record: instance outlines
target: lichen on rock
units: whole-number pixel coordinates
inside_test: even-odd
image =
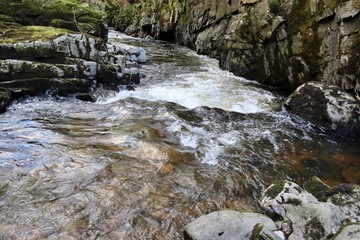
[[[276,185],[272,185],[264,191],[260,203],[267,214],[270,213],[273,217],[275,212],[290,223],[291,231],[287,231],[283,228],[284,233],[288,236],[288,239],[327,239],[334,235],[338,231],[340,231],[344,222],[360,222],[359,203],[359,195],[358,186],[348,186],[343,184],[333,188],[327,186],[317,178],[313,178],[305,183],[305,187],[311,191],[315,192],[318,190],[322,191],[314,195],[321,197],[321,202],[311,194],[305,190],[297,191],[292,190],[295,186],[300,187],[294,183],[287,182],[278,186],[284,185],[282,191],[277,190],[278,196],[270,198],[271,189]],[[281,220],[277,225],[281,225]]]

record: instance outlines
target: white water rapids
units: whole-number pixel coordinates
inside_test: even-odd
[[[142,81],[142,85],[138,86],[136,91],[124,91],[120,92],[115,96],[104,101],[104,103],[109,103],[130,97],[134,97],[151,101],[164,101],[176,103],[187,108],[192,108],[204,106],[243,113],[253,113],[271,110],[274,106],[274,102],[278,100],[280,96],[259,87],[260,85],[240,77],[236,77],[232,73],[220,69],[218,65],[218,61],[205,56],[200,56],[186,48],[177,47],[177,53],[162,52],[164,59],[168,58],[169,64],[163,68],[152,63],[152,60],[157,58],[152,56],[152,51],[157,50],[158,46],[148,42],[142,43],[145,45],[149,55],[148,62],[151,66],[150,74],[148,67],[144,69],[150,76]],[[113,32],[108,35],[110,40],[114,45],[116,45],[126,48],[130,47],[117,41],[133,39],[125,35]],[[177,55],[187,56],[187,65],[178,66],[178,68],[171,67],[178,63]],[[154,69],[156,73],[160,73],[159,76],[153,76]],[[196,67],[196,73],[192,70]],[[167,45],[170,49],[172,45]],[[155,77],[160,77],[156,79],[151,79]]]

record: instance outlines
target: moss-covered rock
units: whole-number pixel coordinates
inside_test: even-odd
[[[269,229],[263,224],[256,224],[253,228],[253,229],[249,238],[251,240],[280,240],[285,239],[280,237],[279,236]]]
[[[0,87],[7,90],[0,92],[0,111],[4,111],[10,100],[29,95],[33,96],[46,94],[55,95],[70,95],[83,100],[93,101],[90,92],[99,85],[117,90],[119,85],[139,84],[140,80],[140,75],[138,69],[138,62],[142,63],[146,62],[146,53],[142,50],[135,48],[131,51],[127,48],[127,55],[124,56],[125,49],[109,44],[104,45],[102,39],[96,39],[87,34],[76,34],[65,29],[39,26],[23,26],[15,28],[13,33],[8,35],[0,40]]]
[[[21,42],[26,41],[47,41],[52,40],[62,35],[66,34],[75,33],[66,29],[60,28],[49,27],[41,26],[17,26],[15,27],[10,27],[6,30],[6,34],[3,35],[0,40],[0,44],[13,43]]]
[[[90,3],[84,0],[55,0],[51,1],[37,0],[10,1],[6,0],[0,2],[0,14],[2,14],[0,21],[15,21],[21,25],[30,26],[36,25],[62,27],[74,31],[79,31],[91,34],[95,36],[106,38],[107,32],[107,26],[105,17],[106,17],[104,4],[100,1],[93,1]]]
[[[323,183],[318,178],[314,177],[305,183],[306,189],[323,198],[324,202],[319,202],[319,200],[305,190],[298,191],[293,187],[297,184],[286,181],[280,181],[276,184],[272,184],[269,188],[264,191],[261,201],[261,206],[272,216],[276,214],[282,216],[282,218],[287,220],[291,227],[281,227],[282,230],[289,239],[328,239],[334,235],[344,222],[360,222],[360,208],[360,191],[357,185],[341,184],[335,188],[330,188]],[[276,197],[269,198],[276,193],[278,193]],[[258,228],[254,233],[259,233],[260,228]],[[331,194],[335,194],[329,198],[328,198]],[[284,188],[280,191],[282,185]]]
[[[327,201],[328,196],[328,192],[330,189],[331,188],[324,183],[318,178],[317,177],[313,177],[304,183],[304,189],[315,196],[319,201]]]

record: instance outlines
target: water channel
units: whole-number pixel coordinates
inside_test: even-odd
[[[276,180],[286,179],[302,183],[314,175],[331,185],[343,182],[360,184],[360,149],[357,140],[333,136],[279,109],[285,97],[269,87],[238,77],[220,69],[216,60],[198,54],[186,48],[165,42],[147,42],[112,31],[108,39],[114,44],[121,46],[143,46],[147,52],[149,62],[140,69],[146,76],[133,92],[100,90],[95,93],[97,103],[84,102],[70,98],[41,97],[26,99],[12,104],[6,113],[0,115],[0,239],[182,239],[182,227],[200,215],[220,209],[229,209],[261,211],[255,202],[263,189]]]

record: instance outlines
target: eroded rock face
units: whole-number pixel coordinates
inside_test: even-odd
[[[327,85],[327,84],[315,82],[308,82],[297,89],[294,93],[289,96],[284,105],[286,110],[314,123],[319,126],[324,127],[332,131],[348,135],[360,136],[360,101],[347,92],[343,91],[340,87]]]
[[[277,86],[291,92],[304,83],[310,81],[319,81],[327,84],[336,85],[346,90],[353,90],[360,80],[360,34],[360,0],[344,0],[340,1],[312,0],[304,2],[292,0],[250,0],[234,1],[216,0],[212,1],[202,0],[188,0],[187,12],[177,8],[178,13],[160,15],[156,12],[146,12],[154,18],[159,32],[169,32],[169,21],[177,41],[196,50],[200,53],[219,59],[222,67],[246,78]],[[185,14],[186,21],[181,21],[181,14]],[[170,15],[175,17],[170,19]]]

